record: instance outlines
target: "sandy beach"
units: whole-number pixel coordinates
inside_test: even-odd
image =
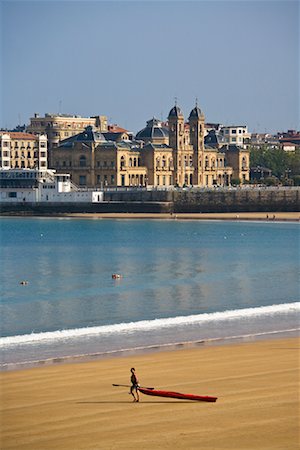
[[[121,449],[203,449],[294,450],[299,448],[299,338],[284,338],[216,346],[205,346],[122,357],[77,364],[65,364],[1,373],[1,449],[47,450],[52,449],[72,450]],[[141,385],[188,393],[218,396],[217,403],[192,402],[146,396],[141,394],[141,403],[133,403],[127,388],[113,387],[111,383],[128,384],[132,365],[136,368]]]
[[[96,213],[92,214],[88,213],[84,213],[62,214],[66,217],[71,217],[109,219],[146,219],[191,220],[234,220],[240,221],[244,220],[263,221],[300,221],[300,212],[243,212],[239,213],[174,213],[172,214],[158,213]]]

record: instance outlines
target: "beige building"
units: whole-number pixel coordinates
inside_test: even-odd
[[[93,126],[97,131],[104,132],[108,132],[107,117],[105,116],[97,116],[86,118],[77,115],[53,114],[46,113],[44,117],[41,117],[36,113],[33,118],[30,118],[30,124],[27,128],[27,132],[35,134],[46,134],[48,138],[48,144],[49,148],[57,146],[59,142],[83,131],[88,126]]]
[[[0,131],[0,140],[1,150],[0,167],[4,169],[32,169],[47,170],[47,135],[33,135],[28,133],[18,132],[10,132]]]
[[[238,178],[243,182],[249,180],[249,152],[241,148],[221,145],[218,141],[216,145],[205,144],[204,138],[206,133],[204,123],[205,117],[197,105],[191,112],[187,124],[179,107],[175,105],[171,110],[168,117],[168,128],[161,122],[156,119],[149,120],[145,128],[136,134],[136,141],[130,141],[125,132],[124,139],[112,139],[108,132],[101,133],[91,126],[86,127],[84,131],[61,141],[57,147],[50,148],[50,167],[60,172],[70,172],[74,183],[83,186],[91,187],[122,186],[151,186],[158,187],[177,186],[181,187],[188,186],[208,187],[230,185],[232,177]]]

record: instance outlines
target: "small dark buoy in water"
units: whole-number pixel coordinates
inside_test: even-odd
[[[20,285],[28,285],[28,281],[22,281],[21,280]]]

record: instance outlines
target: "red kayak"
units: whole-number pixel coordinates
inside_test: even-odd
[[[206,396],[202,396],[190,394],[184,394],[176,392],[169,391],[165,391],[153,389],[141,388],[140,386],[139,391],[146,395],[162,397],[173,398],[185,400],[205,401],[208,402],[216,402],[217,398],[217,397]]]

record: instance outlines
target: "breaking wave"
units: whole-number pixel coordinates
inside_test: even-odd
[[[4,337],[0,337],[0,348],[7,348],[10,346],[37,344],[41,343],[65,341],[76,338],[88,338],[94,336],[109,336],[121,334],[130,334],[135,332],[139,332],[155,330],[170,329],[178,327],[208,323],[220,324],[223,322],[244,320],[248,318],[261,318],[300,312],[300,302],[294,302],[292,303],[277,304],[273,305],[251,308],[231,310],[227,310],[222,312],[206,313],[196,315],[182,316],[171,318],[165,318],[107,325],[102,326],[68,329],[54,331]]]

